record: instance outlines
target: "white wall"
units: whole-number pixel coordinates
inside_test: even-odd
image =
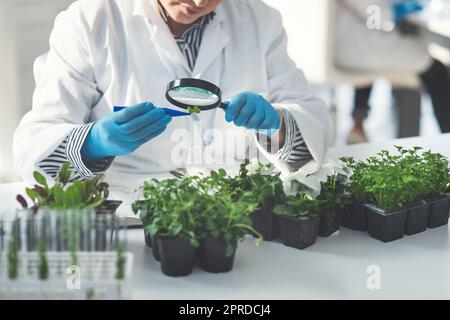
[[[14,42],[15,38],[14,18],[11,14],[12,10],[12,1],[0,0],[0,38],[2,47],[0,51],[0,181],[11,181],[17,178],[13,169],[12,144],[13,133],[20,117],[20,112],[18,106],[17,62]]]
[[[35,58],[44,53],[48,50],[48,41],[55,17],[61,11],[67,8],[73,0],[0,0],[0,39],[1,43],[0,60],[0,182],[13,181],[18,179],[13,167],[12,146],[13,133],[23,115],[31,109],[34,88],[33,65]]]

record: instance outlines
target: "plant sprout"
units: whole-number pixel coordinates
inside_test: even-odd
[[[78,215],[72,212],[71,217],[71,227],[70,236],[71,234],[70,241],[70,247],[71,261],[71,265],[78,265],[78,258],[77,253],[79,249],[78,240]]]
[[[45,240],[42,236],[39,241],[38,249],[38,275],[40,280],[47,280],[49,277],[49,270],[48,261],[46,255],[46,245]]]
[[[233,180],[226,176],[225,170],[212,171],[209,177],[186,177],[181,179],[153,180],[145,183],[141,189],[145,200],[135,202],[133,209],[147,225],[146,232],[152,236],[175,238],[185,238],[190,240],[192,246],[198,247],[201,240],[208,236],[225,239],[228,244],[227,253],[232,255],[233,249],[232,242],[250,232],[256,235],[258,240],[262,238],[251,226],[249,214],[256,209],[255,198],[249,193],[238,191],[229,192]]]
[[[192,115],[193,114],[199,114],[201,113],[201,109],[199,107],[195,106],[192,106],[188,108],[188,113]]]
[[[19,258],[18,253],[19,249],[18,238],[19,236],[16,222],[13,223],[12,231],[10,235],[8,250],[8,276],[10,280],[15,280],[18,278],[19,266]]]
[[[119,280],[123,280],[125,277],[125,267],[126,259],[124,256],[124,246],[123,242],[119,242],[117,245],[116,252],[117,250],[116,270],[117,270],[116,275],[116,279]]]

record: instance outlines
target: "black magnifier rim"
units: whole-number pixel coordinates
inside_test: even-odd
[[[173,99],[169,94],[173,90],[179,88],[191,87],[205,90],[214,94],[219,98],[218,102],[212,105],[208,106],[196,106],[203,111],[211,110],[221,106],[222,102],[222,93],[220,88],[213,84],[207,81],[199,79],[189,78],[184,78],[182,79],[177,79],[169,83],[166,93],[166,99],[172,104],[181,108],[186,109],[194,106],[186,104],[180,102]]]

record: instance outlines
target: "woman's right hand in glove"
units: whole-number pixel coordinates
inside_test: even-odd
[[[92,127],[86,139],[82,148],[82,155],[87,159],[93,161],[110,157],[128,155],[145,143],[155,138],[164,132],[171,121],[172,117],[165,114],[164,110],[156,107],[151,103],[146,102],[125,109],[115,113],[112,113],[105,118],[96,122]]]

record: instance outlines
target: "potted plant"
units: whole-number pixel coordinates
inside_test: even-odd
[[[393,241],[402,238],[404,234],[408,210],[406,206],[412,197],[411,187],[404,179],[404,171],[398,162],[399,158],[396,156],[391,156],[388,151],[381,151],[376,157],[372,157],[367,160],[367,164],[364,171],[359,176],[355,174],[360,180],[359,183],[364,185],[364,191],[367,195],[365,208],[366,207],[369,234],[376,239],[386,242]]]
[[[165,211],[170,210],[164,205],[173,201],[174,194],[182,188],[189,185],[181,185],[177,183],[182,179],[169,179],[160,181],[156,179],[153,179],[149,181],[145,181],[143,186],[140,189],[143,199],[137,201],[132,204],[132,209],[135,214],[138,214],[143,225],[145,242],[148,247],[152,248],[153,257],[158,261],[160,260],[158,245],[156,243],[155,235],[150,232],[148,227],[152,224],[155,211]],[[192,192],[192,187],[189,188]]]
[[[104,177],[101,175],[89,180],[79,181],[72,181],[73,174],[70,169],[70,164],[66,163],[61,166],[53,186],[50,185],[45,177],[40,173],[36,171],[33,175],[36,182],[33,188],[26,188],[26,193],[33,203],[30,207],[23,196],[18,195],[17,199],[24,209],[30,209],[36,212],[40,208],[56,209],[61,210],[75,209],[94,208],[99,213],[109,213],[113,214],[122,202],[120,201],[108,201],[109,191],[109,185],[102,181]]]
[[[429,205],[426,201],[433,187],[430,178],[430,170],[435,170],[430,165],[429,161],[420,153],[421,147],[415,147],[411,149],[405,149],[401,147],[397,147],[399,155],[393,156],[385,152],[382,156],[386,162],[395,167],[401,168],[403,177],[403,181],[405,185],[403,189],[406,205],[408,209],[404,234],[411,235],[426,231],[429,215]],[[447,169],[448,171],[448,162]]]
[[[199,190],[196,185],[201,178],[196,177],[191,177],[182,179],[169,179],[161,181],[154,180],[143,185],[148,199],[145,201],[152,202],[151,208],[152,214],[151,222],[146,228],[146,232],[153,238],[152,247],[156,250],[161,262],[161,269],[164,274],[175,277],[188,275],[192,273],[196,254],[196,250],[199,246],[199,238],[197,233],[200,216],[205,207],[205,199]]]
[[[420,147],[405,149],[401,147],[396,147],[398,154],[394,156],[384,149],[374,157],[369,158],[366,162],[355,162],[347,158],[347,162],[352,166],[355,172],[351,185],[352,196],[365,204],[369,233],[375,238],[387,242],[402,238],[404,234],[409,235],[415,234],[425,231],[430,221],[430,205],[427,201],[431,195],[440,194],[444,197],[448,184],[448,162],[440,155],[429,152],[419,153]],[[448,222],[448,209],[439,224],[444,224]]]
[[[353,175],[346,187],[346,202],[341,211],[342,215],[342,226],[352,230],[363,231],[367,231],[367,214],[365,204],[369,199],[369,195],[365,188],[364,175],[369,166],[364,162],[356,162],[352,157],[345,157],[340,159],[353,171]]]
[[[232,269],[238,241],[245,235],[249,233],[256,235],[258,243],[261,237],[251,226],[249,215],[256,207],[253,194],[248,192],[244,193],[235,190],[230,193],[231,179],[224,170],[214,171],[208,176],[178,177],[178,179],[156,180],[145,182],[142,188],[144,200],[136,201],[133,207],[134,211],[139,214],[145,226],[145,233],[152,238],[152,248],[156,259],[160,260],[163,273],[170,276],[186,276],[192,272],[195,260],[199,257],[200,267],[209,272],[227,272]]]
[[[427,151],[423,153],[424,162],[426,163],[427,180],[429,181],[430,190],[431,190],[427,198],[427,201],[430,207],[429,210],[429,215],[427,225],[428,228],[437,228],[448,224],[450,208],[450,192],[449,188],[450,184],[449,160],[440,154]]]
[[[299,249],[304,249],[314,244],[317,238],[319,229],[319,203],[316,199],[320,193],[321,184],[318,178],[303,168],[302,169],[283,177],[283,195],[273,210],[279,217],[281,240],[285,245]]]
[[[286,245],[298,248],[303,249],[314,244],[319,233],[319,229],[322,236],[329,236],[340,228],[340,214],[336,209],[343,205],[344,201],[344,187],[353,173],[343,162],[339,161],[328,160],[318,168],[316,163],[311,163],[292,173],[284,174],[281,178],[283,182],[283,195],[280,199],[274,210],[280,217],[280,227],[282,239]]]
[[[272,210],[278,202],[278,198],[282,193],[282,183],[280,179],[280,174],[275,172],[271,165],[263,165],[254,159],[250,161],[246,161],[242,164],[238,175],[230,179],[229,188],[230,192],[235,192],[237,197],[245,193],[249,193],[253,196],[256,207],[254,211],[250,213],[253,228],[267,241],[272,241],[280,238],[280,233],[278,217]]]
[[[152,218],[152,207],[153,201],[144,201],[140,200],[132,203],[132,209],[134,214],[138,215],[143,225],[144,233],[144,237],[146,245],[150,248],[152,248],[152,238],[150,234],[146,230],[147,226],[151,224]],[[152,191],[148,190],[151,188],[153,189],[153,186],[150,186],[148,182],[145,182],[143,187],[141,189],[143,190],[145,199],[148,199]],[[155,258],[159,259],[156,252],[153,254],[156,255]]]
[[[326,182],[322,183],[320,196],[318,197],[319,205],[319,217],[320,219],[319,236],[324,237],[328,237],[330,236],[339,230],[342,223],[342,209],[345,203],[343,195],[344,193],[344,185],[339,182],[338,175],[334,175]]]
[[[320,222],[318,213],[319,209],[317,201],[309,199],[306,195],[301,192],[295,197],[286,197],[283,203],[278,204],[274,209],[274,212],[279,215],[280,228],[281,234],[281,239],[284,245],[300,249],[304,249],[313,245],[316,241],[318,235]]]
[[[253,193],[249,192],[245,192],[238,197],[233,193],[221,187],[226,172],[222,171],[218,173],[212,172],[209,178],[202,179],[203,189],[215,191],[205,194],[204,193],[206,206],[200,220],[200,229],[198,232],[201,238],[200,255],[200,264],[203,270],[212,273],[221,273],[230,272],[233,268],[238,243],[245,235],[249,233],[255,236],[258,245],[262,240],[262,235],[251,226],[252,222],[248,214],[255,211],[256,206]]]
[[[40,209],[60,211],[94,209],[99,217],[110,215],[111,220],[122,201],[111,201],[107,200],[109,193],[109,186],[103,180],[101,175],[89,180],[80,181],[72,179],[73,175],[70,169],[70,165],[67,163],[61,166],[53,185],[52,186],[40,172],[34,172],[35,185],[31,188],[26,188],[26,193],[33,203],[29,206],[23,195],[18,195],[17,199],[24,209],[28,209],[35,213]],[[61,230],[58,235],[60,242],[58,245],[67,249],[67,231]],[[99,241],[104,239],[103,243],[99,243],[100,246],[106,246],[107,230],[103,229],[104,235],[98,237]],[[57,224],[64,230],[64,216],[58,218]],[[28,225],[27,230],[32,233],[34,229],[32,225]],[[31,248],[35,249],[37,244],[33,243]],[[113,239],[113,233],[111,228],[110,238]],[[27,222],[33,223],[32,219]],[[28,237],[32,241],[33,237]]]
[[[321,181],[320,193],[317,198],[319,202],[319,215],[320,221],[319,236],[324,237],[328,237],[330,236],[340,229],[342,222],[342,210],[349,201],[345,195],[346,186],[353,173],[343,162],[328,160],[322,167],[318,174]]]

